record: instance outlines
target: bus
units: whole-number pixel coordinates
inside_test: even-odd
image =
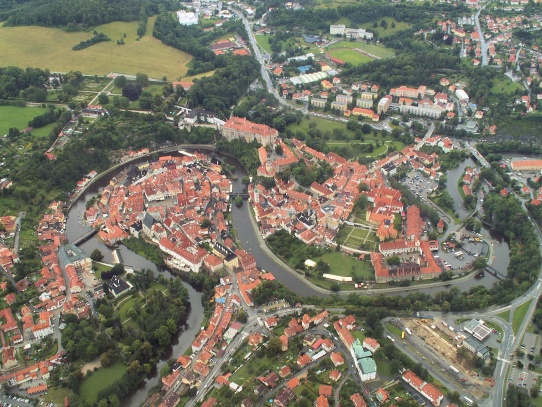
[[[459,374],[459,370],[452,365],[450,365],[450,367],[451,371],[455,373],[455,374]]]
[[[474,401],[469,398],[465,396],[464,395],[463,399],[468,406],[472,406],[474,403]]]
[[[395,342],[395,338],[394,340],[390,335],[387,335],[387,337],[390,341]]]
[[[412,333],[410,329],[409,328],[405,328],[405,329],[408,334],[408,335],[412,335]]]

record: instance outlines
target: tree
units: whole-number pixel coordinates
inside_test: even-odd
[[[148,75],[141,73],[137,73],[136,76],[136,83],[142,87],[147,87],[149,84],[149,80]]]
[[[101,251],[97,248],[93,250],[90,256],[91,260],[96,262],[100,262],[103,260],[104,256]]]
[[[119,88],[123,88],[126,86],[127,80],[125,76],[123,75],[119,75],[114,79],[114,83],[115,87]]]
[[[481,256],[477,258],[474,265],[476,269],[484,269],[487,265],[487,261],[485,257],[481,257]]]
[[[398,256],[394,255],[396,256],[391,256],[386,259],[387,263],[390,265],[399,265],[401,264],[401,260]]]
[[[109,98],[106,93],[102,92],[101,92],[98,97],[98,101],[100,105],[105,105],[109,103]]]
[[[237,196],[235,199],[235,204],[239,209],[243,204],[243,198],[241,196]]]
[[[142,86],[138,83],[135,83],[131,82],[126,84],[126,85],[122,90],[122,95],[127,98],[131,101],[134,101],[138,99],[141,94],[142,90]]]
[[[267,352],[270,356],[274,356],[278,353],[282,351],[282,343],[279,337],[277,336],[273,336],[268,340]]]
[[[202,229],[206,229],[210,227],[212,223],[211,223],[210,219],[206,218],[202,221],[202,222],[200,226]]]
[[[368,205],[368,199],[366,195],[365,194],[361,194],[356,200],[354,206],[355,209],[358,209],[362,211],[366,210],[366,209]]]

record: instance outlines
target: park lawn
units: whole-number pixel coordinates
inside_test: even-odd
[[[293,123],[287,127],[294,132],[299,130],[306,133],[309,129],[309,122],[315,122],[317,126],[315,126],[323,132],[328,131],[332,132],[336,128],[343,129],[346,135],[353,139],[354,135],[353,131],[347,129],[346,124],[329,120],[318,118],[311,117],[310,119],[303,118],[299,124]]]
[[[87,74],[106,75],[111,72],[117,72],[129,74],[146,73],[149,77],[160,79],[164,76],[174,78],[186,74],[188,62],[192,59],[191,55],[167,46],[152,36],[156,16],[148,18],[147,34],[138,41],[136,32],[139,22],[115,22],[94,27],[96,31],[106,34],[112,41],[99,43],[78,51],[72,51],[73,46],[92,37],[92,33],[88,32],[69,33],[56,28],[32,26],[18,27],[0,27],[0,54],[3,58],[3,64],[22,67],[35,66],[47,68],[52,71],[65,72],[77,70]],[[116,40],[123,38],[125,45],[117,45]]]
[[[370,233],[370,230],[366,229],[354,229],[352,232],[352,234],[350,236],[356,237],[361,239],[365,239]]]
[[[28,127],[28,122],[35,117],[43,114],[47,112],[47,108],[37,107],[27,107],[5,106],[0,106],[0,137],[8,133],[9,129],[15,127],[21,130]]]
[[[150,288],[161,291],[163,292],[163,291],[167,290],[168,287],[167,286],[156,281],[155,281],[151,284]]]
[[[90,376],[86,376],[80,386],[80,397],[88,403],[92,404],[96,402],[100,391],[108,387],[116,380],[123,376],[127,369],[122,362],[118,362],[107,368],[103,367],[92,373]]]
[[[517,90],[524,90],[523,86],[520,83],[512,81],[505,76],[501,74],[492,80],[492,86],[489,91],[495,94],[504,94],[509,95],[513,94]]]
[[[368,153],[368,152],[363,153],[359,154],[368,157],[376,157],[383,154],[386,154],[390,146],[395,146],[397,151],[403,150],[404,144],[399,141],[386,141],[379,147],[374,146],[373,152]],[[337,145],[348,145],[361,144],[368,145],[372,141],[377,141],[375,140],[366,140],[366,142],[352,141],[342,140],[336,141],[338,140],[332,140],[325,143],[329,146]]]
[[[255,36],[257,44],[265,51],[270,54],[272,53],[269,42],[269,36],[267,35],[257,35]]]
[[[322,260],[330,266],[330,273],[333,274],[347,277],[353,274],[362,278],[373,279],[374,277],[374,271],[370,262],[359,260],[351,256],[346,255],[339,252],[328,252],[314,261]]]
[[[524,319],[532,300],[529,300],[516,308],[513,314],[512,321],[512,326],[514,334],[516,334]]]
[[[403,22],[399,22],[391,17],[385,17],[377,20],[377,28],[373,27],[375,21],[368,22],[361,25],[363,29],[364,28],[370,31],[378,33],[379,38],[384,38],[396,34],[397,32],[409,29],[412,25],[408,23]],[[386,20],[387,24],[387,30],[380,26],[381,20]],[[396,24],[394,28],[391,27],[392,23]]]
[[[112,267],[104,265],[105,264],[99,264],[95,262],[93,262],[93,264],[96,268],[95,275],[97,279],[100,279],[101,277],[101,273],[105,271],[108,271],[112,269]]]
[[[345,62],[345,63],[349,63],[354,65],[358,65],[366,63],[372,61],[373,59],[352,49],[348,48],[344,48],[342,49],[335,49],[330,52],[331,56],[339,59]]]
[[[119,308],[116,309],[115,312],[119,317],[120,321],[123,322],[127,319],[129,318],[127,314],[131,308],[133,308],[134,305],[138,299],[135,295],[128,299],[124,300]]]

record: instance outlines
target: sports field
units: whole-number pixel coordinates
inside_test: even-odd
[[[364,43],[355,41],[340,41],[328,47],[329,49],[352,48],[357,48],[367,52],[378,57],[383,58],[387,58],[395,55],[394,50],[381,45],[369,44]]]
[[[145,73],[151,78],[160,79],[165,76],[171,81],[187,72],[187,65],[192,57],[188,54],[165,45],[151,35],[156,17],[150,17],[147,26],[147,34],[138,41],[136,32],[138,23],[115,22],[95,27],[96,31],[106,34],[112,41],[99,43],[78,51],[73,51],[72,47],[82,41],[93,37],[92,32],[67,33],[59,29],[33,26],[27,27],[0,27],[0,51],[3,66],[35,67],[48,68],[54,72],[67,72],[71,70],[77,70],[90,75],[104,75],[110,72],[117,72],[129,74]],[[116,45],[119,39],[124,39],[125,45]]]
[[[28,127],[28,122],[36,116],[44,114],[47,110],[47,109],[39,107],[27,107],[5,106],[0,106],[0,136],[7,134],[10,128],[17,128],[20,130],[24,129]]]
[[[373,59],[350,48],[342,48],[340,49],[335,49],[330,52],[330,55],[335,58],[337,58],[345,62],[350,64],[357,65],[369,62],[373,60]]]

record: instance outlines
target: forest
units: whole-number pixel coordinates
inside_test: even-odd
[[[131,319],[136,322],[138,329],[125,328],[114,312],[114,305],[105,298],[97,301],[96,306],[100,319],[80,320],[70,314],[65,317],[66,326],[62,336],[62,343],[67,352],[67,357],[71,362],[80,359],[88,361],[99,356],[102,366],[109,366],[119,359],[128,367],[125,374],[98,393],[98,401],[116,396],[120,399],[130,393],[150,371],[162,353],[170,344],[179,327],[185,324],[190,305],[188,291],[178,277],[168,281],[160,275],[156,280],[151,270],[134,273],[131,278],[144,295],[144,300],[136,301],[128,314]],[[68,375],[68,380],[58,382],[53,378],[54,383],[65,385],[78,394],[83,377],[78,369]],[[77,396],[70,398],[70,405],[79,406],[88,405]],[[161,284],[167,285],[168,289],[163,291],[150,287],[156,281]],[[110,328],[108,335],[99,331],[104,327]]]
[[[375,1],[365,1],[360,4],[349,4],[335,8],[306,8],[294,11],[281,8],[274,9],[266,16],[266,22],[275,27],[303,27],[309,32],[329,32],[329,25],[343,17],[348,17],[356,25],[374,21],[384,17],[392,17],[397,20],[413,24],[416,30],[431,21],[437,14],[444,13],[450,18],[468,11],[464,4],[434,4],[428,5],[424,4],[423,8],[403,3],[394,5]]]
[[[213,112],[223,119],[228,118],[230,113],[230,107],[236,104],[240,97],[244,94],[251,83],[258,77],[260,64],[251,56],[239,56],[226,54],[221,56],[216,59],[215,64],[217,70],[214,75],[196,80],[194,84],[187,93],[188,107],[192,108],[200,106],[209,111]]]
[[[434,75],[435,73],[458,69],[460,61],[458,54],[451,53],[447,50],[421,49],[415,52],[398,54],[395,58],[387,59],[375,60],[365,64],[347,67],[343,72],[343,76],[353,78],[362,78],[378,84],[382,87],[393,87],[407,84],[411,86],[423,85],[430,86],[438,85],[438,77]]]
[[[4,20],[6,26],[15,26],[34,25],[63,28],[67,31],[80,31],[103,24],[115,21],[139,21],[141,9],[148,15],[158,14],[159,6],[171,11],[178,9],[178,3],[172,0],[49,0],[33,0],[22,3],[13,4],[13,9],[0,12],[0,20]]]

